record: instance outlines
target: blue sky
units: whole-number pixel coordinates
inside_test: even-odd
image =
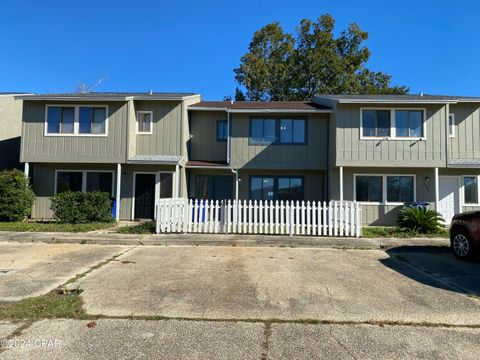
[[[238,66],[240,57],[246,52],[254,31],[271,22],[278,21],[286,31],[292,31],[302,18],[316,19],[320,14],[331,13],[337,21],[337,30],[341,31],[351,22],[356,22],[371,35],[366,43],[372,53],[369,68],[393,74],[393,84],[408,85],[413,93],[419,92],[458,95],[480,95],[480,2],[474,1],[419,0],[415,1],[317,1],[251,0],[234,1],[107,1],[3,1],[0,16],[0,91],[57,92],[75,91],[77,83],[93,83],[100,78],[106,79],[95,91],[163,91],[200,92],[204,99],[220,99],[235,92],[233,69]]]

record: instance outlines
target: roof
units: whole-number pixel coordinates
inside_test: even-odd
[[[209,161],[191,160],[186,163],[186,167],[191,168],[206,168],[204,167],[213,168],[228,168],[229,166],[227,162],[222,162],[218,161],[218,162],[213,161]]]
[[[35,94],[21,95],[17,97],[18,99],[29,100],[68,100],[101,101],[124,101],[132,99],[135,100],[182,100],[191,97],[200,96],[199,94],[191,93],[178,93],[156,92],[90,92],[86,93],[67,93],[45,94]]]
[[[448,166],[454,168],[480,168],[480,159],[451,159],[449,162]]]
[[[331,112],[331,108],[313,102],[305,101],[273,101],[269,102],[257,101],[203,101],[193,104],[189,106],[189,110],[217,110],[233,112],[300,112],[298,113],[307,112]]]
[[[153,164],[177,164],[183,160],[183,156],[165,155],[135,155],[128,160],[128,163],[132,163]]]
[[[396,95],[360,95],[319,95],[315,96],[315,100],[317,101],[322,99],[329,100],[340,103],[446,103],[469,102],[480,102],[480,97],[455,96],[443,95],[416,94]]]

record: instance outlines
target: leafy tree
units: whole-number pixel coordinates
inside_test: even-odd
[[[370,50],[362,44],[368,37],[368,33],[361,30],[357,24],[353,23],[337,37],[334,33],[335,21],[330,14],[320,16],[317,22],[305,19],[301,21],[294,35],[284,32],[279,23],[272,23],[255,32],[249,47],[249,52],[241,57],[241,65],[234,70],[236,81],[246,89],[245,99],[260,101],[310,100],[314,94],[403,94],[409,92],[406,86],[391,86],[391,76],[385,73],[372,71],[367,68],[366,64],[370,57]],[[237,88],[236,97],[244,94]]]

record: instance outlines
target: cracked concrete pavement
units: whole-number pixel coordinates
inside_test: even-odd
[[[87,327],[90,320],[48,319],[34,322],[22,328],[23,322],[0,322],[0,339],[9,338],[16,346],[12,348],[0,348],[0,359],[107,359],[130,358],[195,359],[382,359],[386,358],[475,359],[480,351],[480,275],[479,262],[467,263],[457,261],[446,248],[409,246],[399,247],[385,251],[293,248],[156,246],[124,247],[76,245],[70,248],[56,245],[22,244],[30,249],[11,243],[0,248],[0,268],[9,258],[24,266],[24,271],[43,283],[42,287],[28,285],[27,276],[18,277],[18,271],[0,275],[0,297],[4,288],[11,294],[45,293],[79,274],[94,268],[69,286],[85,289],[82,295],[87,313],[97,315],[95,327]],[[59,348],[20,347],[22,340],[60,340]],[[28,288],[28,292],[12,288]],[[177,319],[161,319],[162,315]],[[13,279],[17,275],[19,287]]]

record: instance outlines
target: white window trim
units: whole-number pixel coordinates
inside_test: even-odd
[[[448,117],[448,124],[449,134],[449,138],[454,138],[455,136],[455,130],[456,124],[455,113],[450,113]],[[452,121],[454,122],[450,123],[450,119],[454,120]]]
[[[104,105],[96,104],[92,105],[80,104],[47,104],[45,108],[44,132],[44,136],[49,137],[63,136],[64,137],[107,137],[108,135],[109,113],[109,109],[108,105]],[[106,108],[105,133],[101,134],[85,133],[79,133],[79,107]],[[74,107],[74,133],[48,133],[48,109],[51,107]]]
[[[88,169],[90,170],[70,169],[56,169],[55,171],[54,188],[54,194],[57,194],[57,184],[58,172],[77,172],[82,173],[82,192],[86,192],[87,186],[87,173],[112,173],[112,185],[111,196],[115,198],[115,171],[113,170],[96,170]]]
[[[136,114],[136,134],[141,135],[151,135],[153,132],[153,111],[137,111]],[[139,131],[139,115],[142,114],[149,114],[150,116],[150,130],[149,132]]]
[[[461,184],[459,193],[460,201],[460,207],[465,207],[472,206],[470,207],[480,206],[480,175],[476,175],[472,174],[474,175],[462,175],[461,178]],[[477,179],[477,203],[465,203],[465,193],[464,186],[465,188],[465,183],[464,179],[467,177],[476,177]]]
[[[407,141],[423,141],[427,140],[426,132],[427,134],[426,120],[427,108],[398,108],[372,107],[360,107],[360,140],[382,140]],[[382,137],[374,136],[376,137],[363,136],[363,110],[386,110],[390,111],[390,136]],[[397,110],[423,111],[423,117],[422,121],[423,129],[422,128],[423,136],[421,137],[396,137],[396,122],[395,115]]]
[[[380,174],[376,173],[372,174],[364,173],[358,173],[360,174],[354,173],[353,190],[353,200],[356,200],[356,178],[359,176],[373,176],[382,177],[382,202],[372,202],[358,201],[363,205],[390,205],[395,206],[404,205],[404,202],[387,202],[387,177],[400,176],[406,176],[413,177],[413,201],[416,202],[416,175],[414,174]]]

